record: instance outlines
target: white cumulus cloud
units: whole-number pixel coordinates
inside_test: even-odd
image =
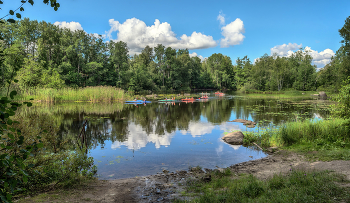
[[[204,58],[203,56],[199,55],[195,52],[191,53],[188,55],[191,57],[197,57],[201,59],[201,61],[204,61],[207,57]]]
[[[69,22],[64,21],[60,22],[57,21],[53,24],[60,27],[61,28],[67,28],[73,31],[79,30],[83,30],[83,29],[80,23],[78,22],[73,22],[75,21]]]
[[[304,51],[310,52],[309,53],[312,57],[313,58],[313,62],[318,68],[322,68],[323,67],[331,61],[332,56],[336,55],[335,54],[332,49],[326,49],[320,52],[316,51],[311,49],[311,47],[305,47]]]
[[[227,47],[240,44],[244,39],[246,37],[242,34],[245,32],[243,21],[241,19],[237,18],[236,20],[226,25],[221,28],[222,32],[222,34],[224,37],[225,38],[221,39],[220,46],[223,47]]]
[[[212,36],[205,35],[199,32],[194,32],[188,37],[185,33],[179,38],[177,38],[175,33],[171,29],[171,25],[166,22],[161,23],[157,18],[152,26],[148,26],[142,21],[136,18],[132,18],[126,20],[123,24],[110,18],[109,23],[111,28],[106,34],[107,37],[112,40],[126,42],[131,53],[140,53],[142,49],[146,46],[154,47],[158,44],[162,44],[167,47],[169,46],[175,49],[201,49],[213,47],[217,46],[216,42]],[[113,40],[112,34],[117,31],[117,38]]]
[[[295,43],[288,43],[290,44],[277,45],[270,49],[271,53],[271,55],[275,54],[275,53],[279,56],[289,56],[294,52],[292,51],[299,50],[301,47],[302,49],[302,44],[299,45]]]
[[[216,19],[220,21],[220,25],[225,25],[225,18],[223,13],[221,11],[217,17],[218,18]]]
[[[336,55],[335,54],[332,49],[326,49],[320,52],[311,49],[311,47],[306,46],[303,51],[304,52],[308,52],[309,55],[313,58],[312,62],[319,68],[323,67],[331,61],[332,56]],[[288,57],[290,56],[301,48],[302,48],[302,44],[299,45],[295,43],[290,43],[288,44],[278,45],[270,49],[271,51],[271,55],[275,54],[275,53],[279,56],[283,56]]]

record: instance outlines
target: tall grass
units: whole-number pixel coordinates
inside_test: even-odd
[[[119,102],[98,103],[86,102],[65,102],[59,103],[54,105],[50,103],[33,103],[33,106],[30,108],[20,107],[16,114],[27,115],[35,114],[40,115],[49,115],[54,114],[52,115],[70,114],[79,113],[83,112],[87,114],[95,114],[100,115],[113,114],[121,111],[125,108],[128,108],[123,103]]]
[[[312,143],[318,145],[324,145],[328,144],[333,145],[338,145],[344,148],[350,141],[350,134],[349,129],[347,126],[348,121],[343,119],[337,118],[338,119],[324,120],[308,120],[293,122],[289,122],[279,126],[264,129],[257,132],[245,132],[245,136],[244,140],[245,144],[249,144],[253,142],[258,142],[264,147],[277,146],[275,147],[290,146],[294,144],[308,143]]]
[[[46,88],[27,88],[20,91],[19,98],[21,100],[29,100],[30,98],[34,98],[34,100],[39,100],[48,102],[67,101],[88,101],[93,102],[110,101],[123,100],[131,97],[125,93],[124,94],[124,90],[117,88],[109,86],[94,86],[96,87],[74,88],[64,88],[60,89]]]

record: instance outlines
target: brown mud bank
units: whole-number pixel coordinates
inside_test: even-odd
[[[110,180],[106,181],[100,180],[84,185],[78,187],[74,189],[54,191],[39,195],[39,196],[18,201],[19,202],[39,202],[36,198],[40,197],[40,202],[100,202],[104,203],[111,202],[116,202],[120,203],[125,202],[139,202],[143,203],[148,202],[170,202],[175,199],[187,199],[181,195],[181,191],[183,191],[188,179],[193,178],[201,178],[210,182],[210,177],[208,178],[207,173],[211,169],[205,169],[193,168],[188,171],[184,171],[170,172],[166,171],[154,175],[124,179]],[[328,170],[343,174],[350,180],[350,161],[342,161],[338,160],[327,162],[318,161],[314,162],[309,162],[301,155],[286,151],[279,151],[264,158],[236,164],[228,167],[237,176],[242,173],[248,174],[252,174],[258,178],[263,179],[267,179],[273,176],[273,174],[285,174],[289,173],[290,169],[317,170]],[[220,171],[223,169],[214,169]],[[350,185],[345,186],[350,187]]]

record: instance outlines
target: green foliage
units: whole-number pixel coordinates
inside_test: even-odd
[[[312,143],[315,150],[321,149],[334,148],[338,148],[340,143],[346,143],[350,142],[350,136],[347,125],[348,120],[340,119],[338,119],[313,121],[308,120],[293,122],[289,122],[284,124],[280,126],[272,127],[261,129],[257,132],[244,132],[245,137],[243,142],[246,144],[251,144],[253,141],[256,142],[264,147],[270,147],[276,146],[280,147],[285,146],[291,146],[292,149],[295,144],[306,143]],[[344,145],[339,147],[346,147]]]
[[[345,21],[344,25],[339,31],[340,36],[344,39],[340,42],[343,43],[336,53],[335,57],[332,57],[332,61],[319,71],[318,75],[318,79],[319,85],[323,88],[328,89],[332,91],[337,91],[343,85],[343,81],[350,77],[350,15]]]
[[[0,127],[0,144],[1,148],[0,153],[0,185],[2,189],[0,193],[3,202],[10,202],[13,195],[23,193],[34,193],[48,185],[60,186],[58,185],[67,186],[72,185],[84,179],[92,178],[96,172],[96,168],[93,164],[93,159],[88,157],[83,151],[69,151],[72,145],[77,142],[73,136],[73,140],[62,140],[56,135],[59,129],[60,123],[55,123],[53,119],[48,116],[41,117],[15,114],[21,104],[13,102],[4,96],[0,101],[2,123]],[[11,91],[10,96],[12,100],[16,93]],[[9,117],[14,117],[15,120],[20,120],[21,122],[14,121]],[[31,106],[31,103],[25,102],[26,106]]]
[[[343,27],[339,30],[339,32],[340,36],[344,39],[340,42],[343,43],[344,43],[345,49],[348,57],[350,57],[350,15],[345,21],[345,23]]]
[[[344,188],[339,185],[347,182],[343,175],[331,173],[327,171],[313,172],[309,172],[301,170],[295,170],[292,167],[290,173],[285,175],[279,174],[280,175],[275,174],[272,178],[265,180],[260,180],[252,175],[238,177],[226,176],[216,176],[214,172],[211,175],[211,181],[207,183],[201,180],[191,180],[187,183],[186,194],[196,197],[194,199],[187,201],[182,201],[178,200],[174,202],[211,202],[215,203],[222,202],[332,202],[336,199],[346,201],[350,198],[350,191]]]
[[[350,119],[350,75],[346,81],[344,81],[344,86],[339,90],[339,94],[334,97],[333,98],[334,101],[338,102],[338,103],[332,106],[332,111],[334,115],[334,116],[339,117],[346,119]]]
[[[1,18],[2,19],[6,18],[9,15],[14,15],[16,11],[20,10],[21,12],[24,11],[23,5],[28,2],[29,3],[32,5],[34,4],[34,0],[20,0],[19,3],[21,3],[19,7],[17,9],[13,10],[9,10],[9,14],[6,15]],[[58,0],[44,0],[43,3],[48,4],[50,3],[51,7],[53,7],[56,12],[60,6],[60,4],[56,1]],[[15,21],[14,20],[10,18],[10,19],[6,20],[11,23],[15,23]],[[16,13],[16,17],[19,18],[21,18],[21,14],[20,13]],[[3,4],[3,1],[0,1],[0,4]]]
[[[14,115],[17,108],[21,106],[22,104],[12,101],[14,97],[17,93],[13,90],[10,94],[10,99],[7,97],[2,97],[0,101],[0,146],[0,196],[1,202],[11,202],[13,194],[17,192],[22,190],[23,188],[17,186],[28,181],[28,176],[27,169],[32,166],[27,166],[24,162],[32,152],[43,146],[41,142],[36,141],[29,145],[23,144],[24,136],[21,135],[21,131],[17,128],[9,127],[13,124],[18,123],[17,121],[13,121],[10,117]],[[31,106],[31,103],[25,102],[26,106]]]
[[[66,86],[75,88],[79,87],[107,85],[114,86],[137,93],[146,90],[157,91],[161,89],[169,90],[188,91],[195,89],[205,88],[230,89],[234,90],[241,89],[245,91],[252,89],[263,91],[279,91],[291,88],[302,90],[314,90],[317,85],[324,85],[329,79],[316,83],[315,67],[311,65],[311,58],[306,51],[299,51],[290,57],[283,57],[263,55],[254,65],[247,56],[236,60],[237,65],[233,65],[230,58],[221,54],[214,54],[202,62],[198,57],[190,57],[188,49],[176,50],[159,44],[154,48],[147,46],[142,50],[141,54],[130,57],[126,42],[104,42],[101,36],[90,35],[80,30],[74,31],[56,26],[51,23],[32,21],[26,18],[13,24],[3,23],[0,27],[4,40],[1,48],[6,51],[14,53],[11,60],[10,54],[6,59],[10,62],[16,56],[18,60],[24,62],[24,67],[19,70],[17,78],[21,88],[34,87],[49,87],[57,89]],[[1,68],[3,85],[11,72],[12,66],[6,65]],[[15,50],[13,44],[19,44]]]

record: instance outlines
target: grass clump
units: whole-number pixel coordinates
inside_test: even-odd
[[[350,135],[348,127],[349,120],[337,118],[336,119],[324,120],[308,120],[293,122],[289,122],[282,125],[271,128],[260,129],[258,132],[245,132],[244,144],[249,145],[254,142],[265,148],[270,147],[283,147],[283,148],[300,152],[306,153],[307,156],[321,159],[322,160],[338,159],[345,160],[350,160],[350,153],[348,152],[350,148]],[[310,152],[317,151],[317,155]]]
[[[284,175],[280,174],[276,174],[271,178],[267,180],[260,180],[252,175],[247,175],[239,177],[232,177],[233,174],[217,176],[213,171],[211,182],[207,183],[201,180],[193,180],[189,181],[186,190],[185,195],[196,197],[189,201],[176,200],[176,202],[189,202],[204,203],[209,202],[213,203],[218,202],[331,202],[343,200],[348,201],[350,200],[350,193],[349,189],[342,188],[339,183],[350,182],[345,179],[343,175],[331,173],[329,171],[313,172],[309,172],[301,170],[291,170],[290,174]]]

